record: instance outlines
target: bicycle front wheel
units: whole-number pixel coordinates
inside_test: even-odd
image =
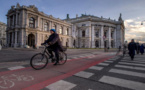
[[[39,70],[45,68],[46,67],[48,63],[48,59],[46,55],[41,53],[35,55],[31,58],[30,63],[31,67],[35,69],[35,70]]]
[[[67,59],[67,54],[63,52],[60,52],[59,55],[60,55],[59,58],[60,56],[59,64],[61,65],[66,63]]]

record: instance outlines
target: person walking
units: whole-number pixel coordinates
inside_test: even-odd
[[[138,55],[140,51],[140,46],[138,42],[136,44],[137,49],[136,47],[136,51]]]
[[[140,52],[142,56],[144,52],[144,48],[145,48],[143,44],[140,46]]]
[[[131,60],[133,60],[135,55],[136,46],[136,42],[135,44],[134,39],[132,39],[130,43],[128,45],[129,54],[131,58]]]

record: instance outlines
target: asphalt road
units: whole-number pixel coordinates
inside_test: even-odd
[[[35,70],[28,65],[19,65],[17,66],[0,69],[0,89],[3,90],[36,90],[45,89],[46,86],[62,79],[64,79],[68,77],[70,77],[76,73],[77,73],[90,67],[106,60],[112,57],[117,53],[115,52],[111,52],[113,53],[103,53],[88,55],[87,54],[82,56],[75,57],[75,59],[69,59],[66,64],[62,65],[53,66],[53,64],[48,64],[47,67],[41,70]],[[66,88],[60,90],[69,90],[69,88],[64,86]],[[57,90],[55,89],[49,89],[52,90]]]

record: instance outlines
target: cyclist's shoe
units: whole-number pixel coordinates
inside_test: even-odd
[[[56,64],[52,64],[54,65],[58,65],[58,63],[54,63]]]
[[[54,63],[56,64],[52,64],[55,65],[59,65],[59,62]]]

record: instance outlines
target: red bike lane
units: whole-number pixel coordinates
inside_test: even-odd
[[[41,70],[34,70],[33,68],[29,67],[22,69],[10,71],[0,72],[0,90],[39,90],[47,86],[48,85],[53,83],[57,81],[71,76],[78,72],[86,69],[92,66],[102,62],[109,59],[110,58],[111,58],[115,55],[100,54],[102,55],[97,55],[93,57],[89,57],[77,59],[71,60],[66,62],[66,64],[62,65],[53,66],[52,64],[47,65],[47,67]]]

